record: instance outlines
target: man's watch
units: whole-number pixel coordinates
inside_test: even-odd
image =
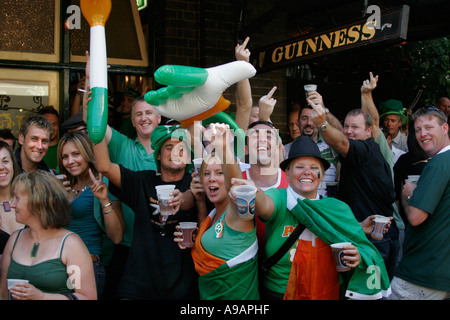
[[[319,132],[323,132],[326,128],[328,124],[326,120],[325,122],[318,130]]]

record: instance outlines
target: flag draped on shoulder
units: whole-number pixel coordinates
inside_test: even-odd
[[[349,271],[350,275],[348,282],[346,285],[345,297],[353,299],[380,299],[389,295],[390,291],[390,283],[383,259],[378,251],[375,247],[368,239],[359,223],[355,218],[349,206],[343,202],[333,198],[322,198],[324,199],[314,201],[307,199],[301,200],[297,200],[297,204],[290,210],[295,217],[313,233],[324,242],[329,245],[341,242],[350,242],[357,247],[360,257],[360,263],[358,267]]]
[[[199,230],[192,253],[193,258],[196,270],[199,274],[199,291],[201,300],[254,300],[259,299],[258,284],[257,252],[258,248],[257,241],[246,250],[232,259],[226,261],[215,256],[205,250],[201,243],[201,238],[210,226],[212,221],[211,213],[208,217],[201,222]]]

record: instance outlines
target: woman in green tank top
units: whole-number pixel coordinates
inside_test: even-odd
[[[230,200],[227,191],[231,187],[231,177],[242,177],[239,167],[229,143],[226,138],[230,134],[228,125],[213,124],[217,133],[216,137],[224,137],[213,142],[216,149],[216,156],[210,156],[205,157],[198,176],[195,172],[191,184],[191,190],[195,197],[199,213],[198,218],[201,224],[192,253],[196,270],[199,274],[199,285],[200,299],[207,300],[228,300],[259,299],[257,276],[257,244],[255,220],[251,219],[247,220],[240,218],[236,203]],[[205,196],[214,204],[214,209],[207,215]],[[225,159],[232,159],[233,163],[221,161],[218,150],[223,148]],[[176,232],[176,240],[181,248],[182,232]]]
[[[20,174],[14,181],[12,187],[14,191],[11,205],[15,210],[17,221],[26,225],[26,227],[13,233],[8,241],[4,251],[1,267],[0,290],[0,298],[7,299],[8,295],[7,279],[21,279],[28,280],[28,283],[19,283],[9,288],[9,296],[16,300],[34,300],[93,299],[97,298],[95,281],[91,259],[88,250],[78,235],[71,233],[64,228],[70,222],[70,206],[66,190],[56,177],[50,173],[40,170],[34,172]]]

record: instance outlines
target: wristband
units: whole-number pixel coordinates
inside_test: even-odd
[[[112,202],[107,203],[104,207],[103,205],[102,209],[108,208],[107,207],[112,205]]]

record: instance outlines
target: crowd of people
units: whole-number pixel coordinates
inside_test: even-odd
[[[390,99],[376,106],[372,96],[379,79],[371,73],[360,87],[361,107],[348,112],[342,124],[325,105],[321,94],[315,91],[307,94],[306,103],[291,110],[288,123],[291,143],[284,145],[270,116],[276,104],[274,87],[254,105],[249,78],[238,82],[235,89],[236,114],[233,121],[246,133],[244,150],[237,152],[231,123],[216,123],[213,117],[184,130],[171,118],[169,124],[143,96],[130,89],[124,93],[120,119],[111,116],[103,141],[95,145],[90,141],[86,126],[89,103],[89,56],[87,52],[86,77],[79,83],[85,94],[77,94],[71,109],[72,116],[60,125],[58,112],[51,106],[24,120],[17,139],[7,130],[0,131],[0,298],[20,300],[96,299],[167,300],[285,300],[394,299],[450,299],[450,177],[449,98],[442,97],[434,106],[419,107],[408,115],[400,100]],[[241,219],[236,201],[236,187],[248,185],[256,188],[253,219]],[[184,248],[180,222],[198,222],[193,248]],[[170,216],[163,216],[156,186],[174,185],[168,205],[172,210]],[[338,273],[330,245],[345,242],[342,261],[350,270]],[[378,216],[389,217],[382,239],[372,239],[371,234]],[[248,38],[234,48],[236,59],[249,62]],[[193,166],[194,158],[202,159],[200,169]],[[26,280],[9,285],[8,279]],[[420,175],[419,181],[412,181],[410,175]],[[337,193],[331,191],[338,184]]]

